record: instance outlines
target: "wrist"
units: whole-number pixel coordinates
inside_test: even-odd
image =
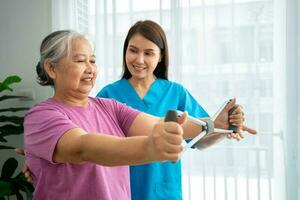
[[[156,159],[155,152],[153,147],[154,147],[152,138],[150,137],[152,136],[147,136],[149,137],[145,137],[144,141],[144,145],[145,149],[143,152],[143,155],[142,155],[145,160],[145,162],[151,162],[156,161]]]

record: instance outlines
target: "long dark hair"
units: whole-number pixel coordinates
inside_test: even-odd
[[[129,41],[134,35],[138,33],[147,39],[154,43],[160,48],[161,56],[161,60],[156,67],[156,68],[153,73],[158,78],[164,79],[168,80],[168,73],[169,57],[168,46],[166,37],[165,33],[160,25],[153,21],[149,20],[144,20],[146,21],[139,21],[134,24],[129,30],[126,37],[123,48],[123,73],[122,78],[128,79],[132,76],[128,69],[126,62],[126,53]]]

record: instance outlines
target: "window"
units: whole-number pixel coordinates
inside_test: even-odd
[[[278,93],[272,92],[282,89],[277,78],[283,76],[280,63],[286,58],[281,53],[285,38],[275,36],[281,31],[280,35],[285,35],[283,27],[285,22],[277,19],[284,18],[284,1],[280,1],[282,5],[272,0],[205,0],[201,1],[191,0],[158,0],[152,1],[126,0],[73,0],[79,8],[75,11],[77,20],[77,29],[90,34],[95,42],[98,66],[100,66],[100,78],[92,95],[96,94],[104,85],[120,78],[122,62],[122,49],[125,36],[130,26],[138,20],[149,19],[156,21],[161,24],[167,34],[170,51],[170,78],[183,84],[211,115],[228,98],[237,97],[247,114],[247,124],[257,128],[260,133],[257,137],[248,137],[240,143],[225,141],[214,147],[201,152],[192,151],[183,158],[184,164],[183,168],[184,180],[183,184],[184,194],[184,199],[197,199],[210,200],[215,199],[280,200],[285,199],[285,179],[284,166],[283,139],[279,132],[285,128],[277,122],[276,116],[284,113],[283,106],[274,107]]]

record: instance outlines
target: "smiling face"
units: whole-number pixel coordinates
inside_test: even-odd
[[[89,43],[83,38],[77,38],[72,41],[72,48],[69,56],[67,55],[60,59],[56,65],[47,70],[54,82],[55,88],[55,97],[59,99],[65,99],[63,98],[72,99],[78,99],[87,98],[89,93],[94,85],[97,73],[95,62],[95,56],[91,47]]]
[[[139,34],[134,34],[129,41],[128,46],[126,50],[126,64],[128,68],[128,69],[132,76],[133,77],[130,78],[139,80],[140,79],[149,79],[154,78],[154,76],[153,72],[160,61],[161,57],[160,49],[159,48],[156,44]]]

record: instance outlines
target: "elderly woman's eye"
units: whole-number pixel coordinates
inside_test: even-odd
[[[136,53],[137,51],[137,50],[133,48],[129,48],[129,51],[133,53]]]

